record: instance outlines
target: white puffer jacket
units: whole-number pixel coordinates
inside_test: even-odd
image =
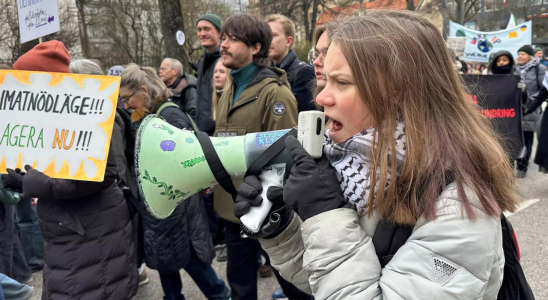
[[[263,247],[270,257],[272,265],[279,270],[282,276],[304,291],[314,295],[316,300],[333,299],[358,300],[381,299],[432,299],[449,300],[496,299],[503,277],[504,259],[500,219],[488,216],[476,195],[470,189],[466,192],[477,214],[476,220],[464,219],[455,184],[451,184],[441,194],[437,203],[438,216],[433,222],[421,219],[417,222],[409,239],[382,271],[371,239],[380,220],[376,217],[359,217],[355,211],[350,209],[338,209],[323,213],[309,219],[303,223],[297,216],[284,232],[275,238],[261,241]]]

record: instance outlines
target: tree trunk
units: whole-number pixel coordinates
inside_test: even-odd
[[[307,41],[311,41],[311,34],[310,25],[309,12],[310,4],[309,0],[303,0],[302,3],[303,4],[302,6],[304,23],[306,35],[306,39]]]
[[[80,24],[79,29],[82,51],[82,53],[85,58],[90,58],[89,39],[86,20],[85,8],[85,4],[83,0],[77,0],[76,3],[79,19],[80,17]]]
[[[318,11],[318,1],[320,0],[314,0],[312,1],[313,5],[312,17],[309,35],[307,32],[307,41],[312,42],[313,37],[315,29],[316,29],[316,23]]]
[[[159,5],[164,48],[166,57],[174,58],[180,61],[185,69],[187,69],[189,65],[188,59],[184,47],[178,44],[176,38],[176,33],[179,29],[184,31],[183,24],[183,18],[180,0],[158,0]]]
[[[466,1],[464,0],[458,0],[457,3],[457,12],[456,10],[457,18],[457,22],[462,25],[464,26],[465,20],[465,7]]]
[[[414,11],[415,9],[414,4],[414,0],[406,0],[407,4],[407,10]]]

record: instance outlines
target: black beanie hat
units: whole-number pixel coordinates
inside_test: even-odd
[[[530,55],[530,56],[534,56],[535,53],[533,47],[530,45],[525,45],[521,47],[518,51],[519,52],[524,52]]]
[[[196,24],[201,21],[204,20],[210,22],[220,33],[221,31],[222,23],[220,18],[217,15],[213,14],[205,14],[199,18]]]

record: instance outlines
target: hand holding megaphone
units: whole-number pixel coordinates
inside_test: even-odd
[[[265,152],[274,153],[272,145],[283,136],[293,131],[287,130],[253,133],[242,136],[219,136],[208,139],[210,145],[205,153],[201,143],[193,131],[181,130],[169,124],[156,115],[149,115],[142,122],[137,133],[135,152],[135,167],[140,194],[147,209],[153,216],[159,219],[167,218],[181,201],[218,183],[219,165],[223,167],[230,181],[241,180],[249,169],[257,170],[249,174],[258,174],[263,188],[263,201],[259,207],[251,207],[249,212],[242,217],[243,224],[256,232],[260,230],[266,217],[272,209],[272,203],[266,200],[269,186],[282,186],[284,176],[279,173],[292,165],[291,156],[281,148],[271,160]],[[322,152],[324,116],[322,112],[304,112],[299,115],[299,127],[297,132],[301,145],[314,157],[320,157]],[[211,166],[206,153],[218,155],[218,162]],[[276,167],[281,163],[285,167]],[[262,164],[254,164],[261,160]],[[226,183],[226,175],[222,181]]]
[[[290,215],[282,209],[283,203],[283,198],[280,205],[273,205],[273,198],[268,193],[276,186],[280,191],[283,184],[285,169],[285,164],[271,164],[263,169],[261,173],[258,177],[252,176],[247,177],[238,189],[238,195],[235,206],[235,215],[239,218],[242,223],[242,235],[253,238],[262,238],[272,234],[280,228],[285,228],[284,223],[291,221],[292,210]],[[311,159],[322,157],[323,139],[323,129],[325,120],[325,116],[322,112],[316,111],[309,111],[299,113],[299,120],[297,138],[289,137],[290,141],[297,146]],[[294,162],[296,157],[292,157]]]

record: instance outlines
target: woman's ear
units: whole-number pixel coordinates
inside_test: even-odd
[[[146,86],[142,86],[141,85],[140,90],[147,95],[149,95],[149,91],[147,87]]]

